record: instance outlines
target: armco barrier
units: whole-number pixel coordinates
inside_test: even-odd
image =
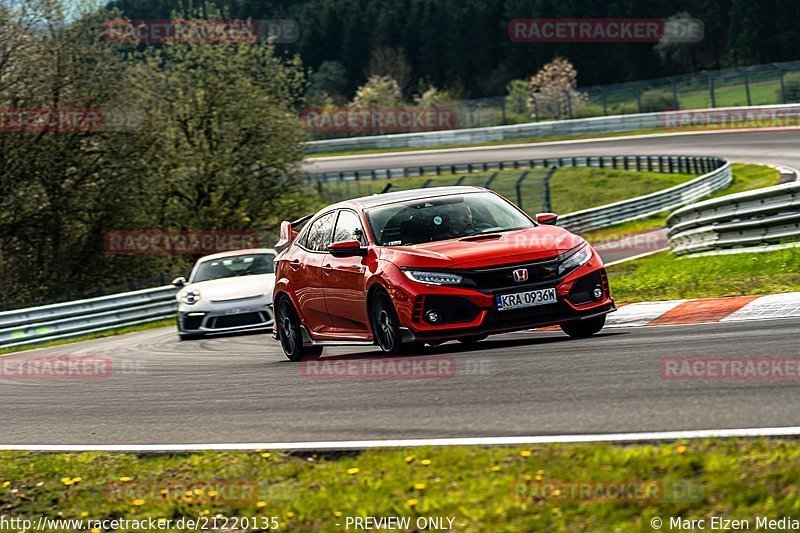
[[[71,338],[109,329],[136,325],[168,318],[175,317],[177,307],[175,296],[177,290],[173,285],[88,299],[31,308],[0,312],[0,348],[15,347]]]
[[[759,106],[718,108],[694,110],[644,113],[555,121],[443,131],[421,132],[323,140],[307,142],[304,147],[306,153],[316,153],[368,149],[395,149],[474,144],[495,141],[509,141],[581,135],[617,133],[639,130],[662,129],[680,129],[679,117],[691,117],[698,121],[706,119],[713,124],[721,126],[750,121],[756,126],[800,125],[800,104],[781,104]]]
[[[702,175],[685,183],[654,193],[564,215],[559,218],[559,224],[573,231],[580,232],[597,229],[610,225],[639,219],[695,202],[729,185],[732,178],[730,164],[721,158],[697,156],[585,156],[535,159],[501,162],[376,169],[317,174],[314,178],[321,182],[380,179],[493,171],[558,167],[594,167],[670,173],[697,173]]]
[[[672,213],[667,220],[669,240],[674,254],[679,255],[718,249],[773,244],[800,238],[800,183],[793,182],[725,196],[690,205]]]

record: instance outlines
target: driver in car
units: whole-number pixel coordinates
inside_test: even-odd
[[[471,208],[467,205],[462,204],[445,216],[447,238],[453,238],[466,236],[475,233],[474,223]]]

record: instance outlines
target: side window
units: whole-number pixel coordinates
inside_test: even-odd
[[[360,219],[355,212],[347,210],[340,210],[334,233],[333,242],[349,240],[358,240],[363,246],[365,243],[364,235]]]
[[[316,251],[324,251],[331,242],[332,227],[335,219],[335,211],[325,215],[314,221],[309,229],[306,246],[309,250]]]

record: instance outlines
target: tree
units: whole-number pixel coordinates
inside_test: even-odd
[[[543,66],[530,80],[529,85],[530,89],[528,101],[530,110],[536,107],[538,116],[563,119],[569,117],[574,109],[584,104],[587,99],[585,95],[577,91],[577,72],[569,60],[561,57],[555,57],[552,61]]]
[[[402,94],[398,82],[389,76],[371,76],[364,85],[359,88],[350,105],[351,108],[356,109],[383,108],[393,108],[403,105]]]

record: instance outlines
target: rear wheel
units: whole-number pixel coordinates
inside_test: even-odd
[[[290,300],[286,297],[282,297],[277,306],[275,318],[278,330],[278,336],[283,350],[288,359],[295,362],[301,361],[304,357],[319,357],[322,353],[323,347],[317,346],[303,347],[299,318]]]
[[[421,351],[425,344],[418,342],[402,343],[399,325],[399,319],[389,296],[384,290],[378,290],[371,299],[370,308],[370,316],[374,337],[380,348],[386,353],[395,354],[408,353],[414,351]]]
[[[604,326],[606,319],[606,315],[600,315],[602,316],[592,318],[564,323],[560,325],[561,329],[569,336],[575,338],[583,338],[591,336],[599,332]]]

